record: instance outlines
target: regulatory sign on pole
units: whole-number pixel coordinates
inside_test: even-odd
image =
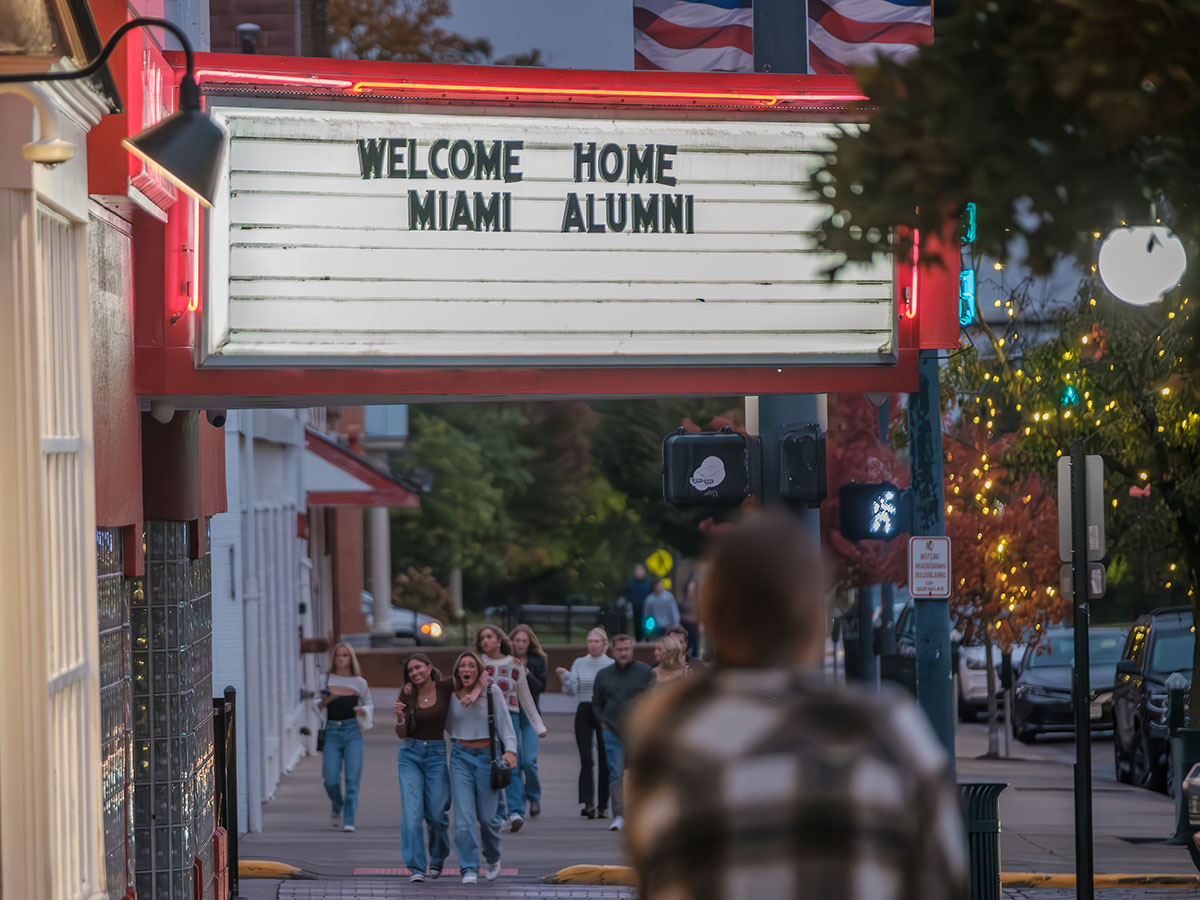
[[[1087,560],[1093,562],[1102,559],[1105,554],[1105,534],[1104,479],[1103,458],[1098,455],[1087,455],[1084,466],[1086,471],[1086,499],[1087,511],[1086,524],[1087,546]],[[1069,456],[1065,455],[1058,458],[1058,499],[1059,549],[1060,559],[1064,562],[1071,562],[1072,533],[1071,484],[1071,462]]]
[[[949,537],[939,536],[912,536],[909,543],[909,591],[914,598],[924,598],[945,599],[951,597],[951,543]]]

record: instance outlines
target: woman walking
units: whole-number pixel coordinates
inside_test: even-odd
[[[454,667],[453,686],[446,723],[446,734],[452,741],[450,757],[450,781],[454,810],[454,841],[464,884],[478,883],[480,841],[485,863],[485,877],[489,882],[499,876],[501,852],[500,826],[496,816],[501,791],[490,787],[493,753],[489,715],[491,708],[495,735],[501,749],[503,762],[511,768],[516,767],[516,736],[510,717],[504,714],[505,698],[498,686],[487,681],[483,662],[477,654],[468,650],[459,655]],[[484,685],[485,697],[478,698],[480,685]],[[478,823],[480,839],[475,838]]]
[[[527,716],[537,736],[544,737],[547,733],[530,691],[524,665],[513,656],[512,644],[503,631],[493,625],[484,625],[477,630],[474,642],[475,653],[483,658],[484,674],[496,684],[505,696],[505,708],[509,712],[514,733],[520,728],[520,716],[522,712]],[[501,826],[506,819],[514,834],[524,826],[525,800],[524,790],[520,778],[514,777],[508,787],[497,811],[497,824]]]
[[[396,717],[395,731],[400,740],[397,762],[402,805],[401,843],[404,861],[410,872],[410,882],[421,882],[440,877],[448,851],[450,787],[444,733],[454,687],[452,678],[443,678],[424,653],[414,653],[404,664],[401,689],[394,706]],[[429,864],[427,869],[425,829],[428,828]],[[480,695],[480,685],[475,686],[474,699]]]
[[[523,664],[529,687],[535,706],[540,713],[540,695],[544,692],[547,681],[547,656],[534,632],[528,625],[519,624],[509,634],[515,658]],[[521,710],[518,717],[519,759],[519,773],[514,773],[514,779],[523,777],[523,786],[530,816],[535,817],[540,814],[541,787],[538,772],[538,735],[525,712]]]
[[[657,664],[653,669],[656,681],[660,684],[672,681],[690,674],[690,669],[684,654],[685,646],[675,637],[669,635],[659,639],[655,645],[655,655]]]
[[[332,803],[331,826],[348,832],[354,832],[363,757],[362,731],[372,728],[374,708],[368,685],[363,677],[355,652],[347,643],[337,643],[331,653],[331,667],[318,706],[325,716],[322,774],[326,791]],[[345,788],[343,799],[342,782],[343,767]]]
[[[600,627],[595,627],[587,634],[587,655],[576,659],[569,670],[559,667],[556,671],[561,680],[564,692],[578,698],[574,727],[581,766],[578,787],[580,814],[588,818],[606,818],[609,797],[609,779],[603,744],[602,729],[592,707],[592,692],[596,674],[603,669],[614,664],[614,660],[606,654],[609,644],[607,633]],[[599,766],[599,805],[594,805],[596,790],[593,780],[593,740],[598,751],[595,755]]]

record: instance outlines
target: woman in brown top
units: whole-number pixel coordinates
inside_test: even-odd
[[[454,690],[452,678],[443,679],[425,654],[415,653],[407,659],[404,665],[401,691],[393,707],[397,716],[396,733],[401,739],[398,754],[398,774],[402,804],[401,842],[403,858],[410,871],[410,881],[421,882],[439,877],[449,850],[449,818],[450,790],[444,733],[450,697]],[[429,845],[429,866],[426,870],[426,843],[423,825],[428,827]]]

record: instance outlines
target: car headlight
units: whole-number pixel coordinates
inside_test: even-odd
[[[430,636],[437,638],[441,636],[443,632],[442,626],[437,621],[426,625],[423,630],[427,630],[427,632]]]

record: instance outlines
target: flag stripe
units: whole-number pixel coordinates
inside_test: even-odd
[[[860,65],[868,66],[877,64],[877,58],[883,56],[901,62],[917,52],[919,47],[911,44],[889,43],[853,43],[840,40],[827,32],[821,25],[810,20],[809,27],[810,48],[815,45],[827,56],[837,62],[847,66]]]
[[[932,42],[932,29],[929,25],[903,22],[862,22],[847,18],[828,6],[823,0],[808,0],[808,7],[811,22],[818,24],[831,35],[848,43],[883,43],[923,45]]]
[[[727,9],[742,8],[751,9],[751,0],[677,0],[675,2],[716,7]]]
[[[844,18],[860,22],[907,22],[931,26],[932,21],[930,4],[926,2],[910,5],[899,3],[894,0],[828,0],[828,6]],[[816,18],[810,14],[809,18]]]
[[[753,56],[736,47],[702,48],[680,50],[663,46],[640,31],[635,31],[634,46],[635,52],[657,67],[672,71],[732,71],[753,72]]]
[[[634,12],[635,28],[665,47],[684,50],[693,48],[716,47],[736,47],[749,54],[753,53],[752,29],[744,26],[733,26],[710,28],[689,28],[677,25],[663,18],[658,17],[643,9],[635,7]]]
[[[839,75],[852,74],[850,69],[827,56],[816,44],[809,42],[809,74],[824,75]]]
[[[634,66],[635,70],[661,70],[660,66],[656,65],[635,49],[635,62]]]
[[[738,25],[750,28],[753,24],[753,12],[748,8],[739,8],[728,10],[720,10],[702,5],[674,0],[634,0],[635,24],[638,10],[643,10],[679,26],[690,28],[708,28]]]

